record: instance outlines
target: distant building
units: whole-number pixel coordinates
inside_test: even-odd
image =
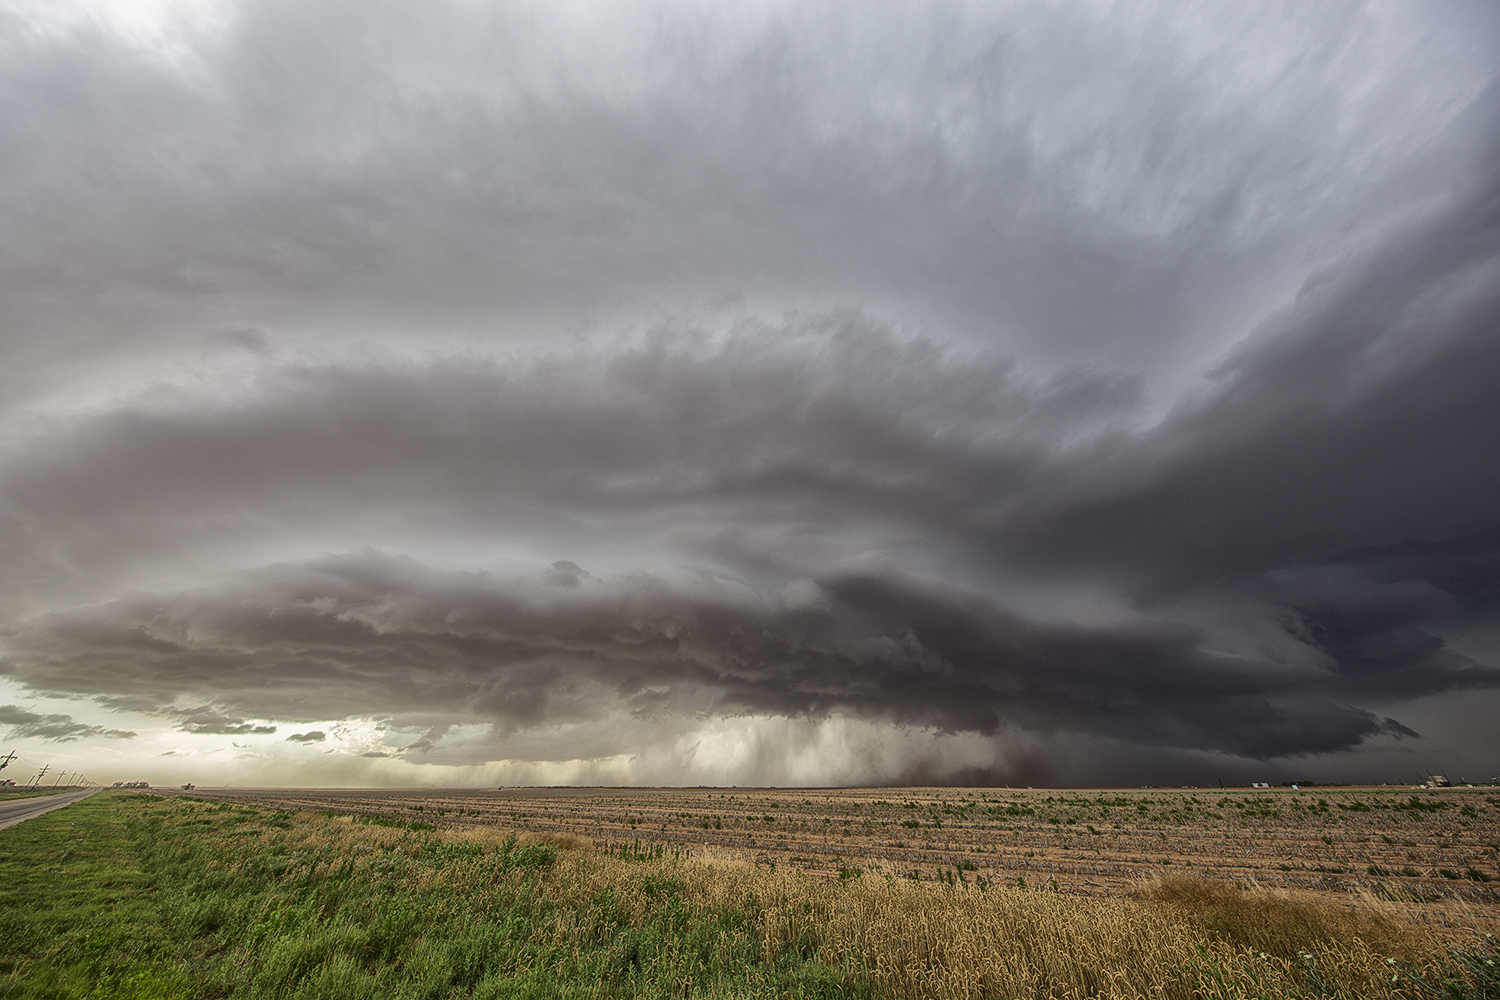
[[[1451,787],[1451,782],[1444,774],[1434,774],[1429,776],[1428,783],[1429,787]]]

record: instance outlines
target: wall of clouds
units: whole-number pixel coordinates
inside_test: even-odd
[[[16,9],[0,15],[0,222],[0,673],[14,689],[149,718],[192,737],[260,740],[271,754],[376,753],[358,767],[517,768],[540,779],[645,781],[1126,780],[1426,753],[1482,769],[1500,746],[1403,722],[1403,709],[1461,692],[1492,699],[1500,661],[1500,465],[1500,208],[1495,17],[1482,6],[1336,5],[1258,9],[839,5],[571,7],[495,3],[394,7],[272,3],[205,5],[139,23]],[[133,730],[12,705],[17,738],[116,739]],[[345,741],[333,724],[377,724],[407,735],[380,750]]]

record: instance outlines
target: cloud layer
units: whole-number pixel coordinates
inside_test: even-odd
[[[135,737],[137,733],[81,723],[66,714],[39,714],[15,705],[0,706],[0,723],[12,727],[7,734],[8,739],[37,739],[54,743],[64,743],[87,739],[129,739]]]
[[[369,552],[249,572],[212,589],[165,597],[139,597],[48,616],[13,634],[13,677],[158,712],[180,698],[208,701],[255,716],[310,720],[353,714],[487,722],[505,731],[598,721],[623,708],[639,716],[706,713],[820,718],[835,712],[946,731],[993,735],[1006,727],[1069,731],[1257,758],[1343,749],[1376,734],[1416,736],[1400,724],[1334,701],[1369,693],[1370,678],[1341,676],[1352,667],[1308,643],[1302,663],[1216,651],[1203,631],[1159,620],[1090,627],[1024,621],[978,592],[881,564],[847,565],[816,581],[803,578],[769,594],[706,572],[641,572],[601,581],[567,563],[540,580],[501,582],[486,574],[433,571],[412,560]],[[1496,682],[1500,674],[1424,648],[1419,663],[1404,662],[1407,697]],[[242,734],[275,730],[199,711],[179,726],[186,732]]]
[[[829,753],[828,780],[995,779],[1049,773],[1035,761],[1071,755],[1067,777],[1151,780],[1175,760],[1284,761],[1419,747],[1478,766],[1500,747],[1400,720],[1455,691],[1491,699],[1500,677],[1500,393],[1500,109],[1493,10],[1373,4],[1273,9],[807,5],[566,8],[503,2],[357,11],[322,3],[208,5],[134,24],[13,12],[0,19],[0,128],[17,139],[0,159],[0,563],[0,675],[20,693],[84,699],[188,737],[262,740],[267,750],[458,766],[502,760],[651,759],[652,779],[817,776],[729,749],[739,730],[889,733],[900,754]],[[89,740],[122,732],[12,707],[16,737]],[[335,723],[364,721],[412,736],[347,748]]]

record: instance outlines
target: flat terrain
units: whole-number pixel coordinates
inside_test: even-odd
[[[1145,819],[1132,803],[1105,806],[1079,793],[997,797],[990,791],[907,790],[901,794],[734,791],[582,790],[471,794],[313,796],[295,804],[261,792],[253,804],[112,789],[0,832],[0,997],[94,1000],[101,997],[394,1000],[550,1000],[561,995],[617,1000],[833,1000],[989,1000],[998,996],[1050,1000],[1203,1000],[1235,997],[1489,1000],[1500,995],[1500,943],[1482,934],[1495,912],[1482,877],[1381,876],[1385,892],[1320,899],[1311,893],[1259,892],[1222,880],[1181,877],[1186,861],[1116,894],[1065,895],[1034,869],[1001,869],[979,843],[990,834],[1080,838],[1089,826],[1149,841],[1154,810],[1196,815],[1164,829],[1212,826],[1244,811],[1231,804],[1196,804],[1192,793],[1144,793]],[[1435,839],[1440,818],[1467,833],[1495,807],[1482,794],[1370,804],[1368,794],[1341,812],[1365,819],[1379,808]],[[810,850],[839,843],[926,853],[930,870],[853,857],[827,878],[829,854]],[[1333,829],[1337,806],[1312,799],[1296,822]],[[754,864],[721,855],[736,838],[772,843]],[[613,816],[618,837],[583,837],[562,828]],[[1429,884],[1449,895],[1421,904],[1424,921],[1407,902]],[[706,820],[725,847],[684,840]],[[934,837],[928,848],[881,846],[885,839]],[[938,838],[977,847],[938,858]],[[515,833],[512,820],[544,828],[540,834]],[[987,875],[964,858],[984,858]]]
[[[859,867],[930,880],[952,872],[1056,889],[1067,894],[1104,895],[1160,874],[1196,875],[1273,887],[1342,892],[1362,890],[1410,902],[1457,900],[1494,905],[1500,896],[1500,788],[1421,789],[1382,786],[1357,788],[1140,790],[1023,790],[980,788],[720,789],[535,788],[488,790],[427,790],[199,789],[187,794],[204,799],[426,822],[441,826],[475,825],[588,837],[601,846],[648,844],[705,856],[793,867],[833,879],[842,868]]]

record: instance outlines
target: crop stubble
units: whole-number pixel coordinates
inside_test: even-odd
[[[827,878],[857,866],[921,879],[982,877],[1088,895],[1109,894],[1159,874],[1189,874],[1280,888],[1331,892],[1366,891],[1411,902],[1463,900],[1482,904],[1500,902],[1500,797],[1493,788],[1425,790],[1384,787],[1345,789],[1046,790],[975,788],[765,789],[526,788],[482,790],[197,789],[193,796],[277,807],[380,816],[452,826],[475,825],[589,837],[602,848],[651,844],[695,855],[793,867]]]

